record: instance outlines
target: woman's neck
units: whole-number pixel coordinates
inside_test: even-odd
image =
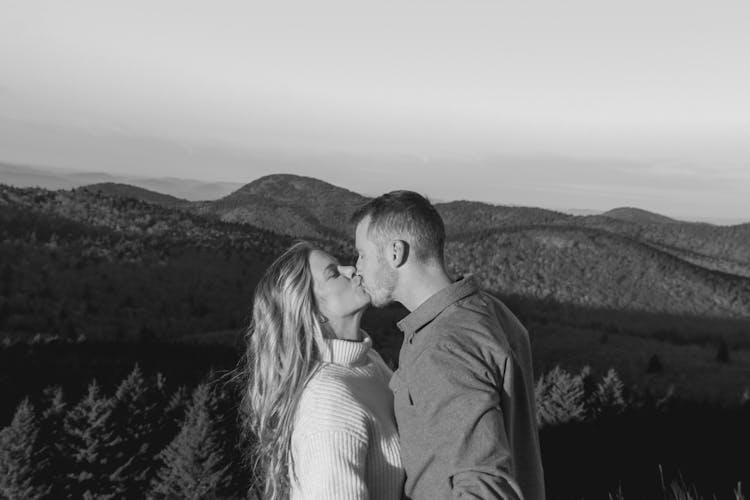
[[[328,326],[333,336],[338,339],[359,342],[363,340],[363,336],[360,328],[361,318],[364,311],[360,311],[351,316],[333,318],[329,318]]]

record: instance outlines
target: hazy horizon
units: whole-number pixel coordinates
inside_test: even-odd
[[[0,182],[23,187],[45,187],[39,182],[34,183],[28,179],[24,182],[13,182],[13,175],[8,173],[18,169],[18,173],[25,171],[59,176],[59,179],[65,179],[64,184],[47,178],[48,183],[56,184],[52,189],[67,189],[100,182],[123,182],[164,194],[168,194],[191,201],[208,201],[218,199],[266,175],[281,174],[304,175],[291,172],[277,172],[259,175],[255,178],[232,181],[215,181],[208,179],[200,179],[180,177],[166,177],[139,175],[123,172],[101,172],[46,166],[12,165],[0,162]],[[505,203],[488,200],[455,197],[441,198],[421,189],[422,194],[428,196],[433,203],[439,203],[462,200],[488,203],[497,205],[535,207],[567,213],[573,215],[595,215],[619,208],[638,208],[686,222],[702,222],[727,226],[748,223],[750,219],[736,218],[708,217],[699,215],[693,216],[669,212],[661,212],[638,206],[611,206],[601,209],[593,209],[589,207],[573,206],[533,205],[522,203]],[[385,191],[361,191],[344,182],[340,182],[311,175],[306,175],[371,198]],[[207,192],[213,196],[197,196]],[[19,174],[14,177],[25,177]]]
[[[678,218],[736,220],[750,210],[750,67],[746,64],[750,33],[744,26],[750,4],[737,0],[716,3],[636,0],[622,5],[585,0],[545,4],[444,0],[401,3],[322,1],[313,4],[244,2],[197,3],[168,0],[114,4],[76,0],[64,4],[49,2],[5,2],[0,14],[0,162],[222,182],[248,182],[267,173],[285,172],[311,176],[369,195],[401,187],[424,192],[437,199],[467,199],[498,204],[601,210],[628,205]]]

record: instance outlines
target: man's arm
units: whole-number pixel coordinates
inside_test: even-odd
[[[523,497],[514,475],[514,466],[501,406],[502,381],[496,380],[497,374],[513,367],[510,358],[504,367],[490,366],[481,354],[477,346],[465,347],[452,342],[444,342],[423,353],[417,361],[415,380],[411,381],[414,402],[422,419],[426,435],[434,437],[437,444],[438,459],[455,498],[502,499],[519,499]]]

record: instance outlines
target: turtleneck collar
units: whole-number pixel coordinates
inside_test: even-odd
[[[362,363],[372,346],[372,341],[370,337],[365,334],[363,341],[359,342],[337,339],[325,339],[326,348],[321,354],[321,362],[329,362],[346,366],[354,366]]]

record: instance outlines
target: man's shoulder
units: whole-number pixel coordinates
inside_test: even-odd
[[[433,322],[431,335],[432,339],[431,344],[435,347],[442,345],[455,345],[469,347],[476,346],[494,351],[507,351],[515,338],[528,336],[526,329],[512,312],[500,299],[485,291],[480,290],[475,293],[461,299],[444,310]]]
[[[511,316],[515,319],[514,315],[498,298],[487,292],[480,290],[459,300],[449,306],[436,318],[435,327],[452,331],[487,329],[494,330],[498,327],[497,322]]]

